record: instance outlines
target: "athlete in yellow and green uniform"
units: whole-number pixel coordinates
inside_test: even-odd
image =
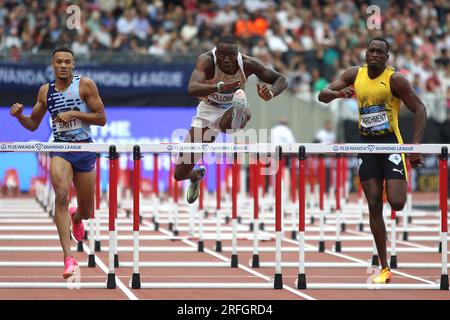
[[[386,64],[389,57],[389,44],[384,38],[374,38],[369,42],[366,54],[366,64],[348,69],[334,82],[320,92],[319,97],[320,101],[327,103],[337,98],[349,98],[355,93],[358,101],[359,111],[359,130],[362,143],[403,143],[398,124],[398,114],[401,102],[414,114],[413,121],[413,136],[412,143],[417,144],[421,143],[427,117],[425,107],[405,77]],[[373,283],[389,283],[392,277],[387,260],[386,245],[386,230],[382,214],[383,208],[383,184],[386,179],[386,191],[387,199],[392,209],[398,211],[402,210],[406,202],[407,178],[404,155],[396,154],[358,154],[360,180],[368,203],[370,218],[370,225],[375,241],[382,268],[380,275],[373,279]],[[410,160],[412,167],[416,167],[422,163],[423,156],[419,154],[410,154]]]

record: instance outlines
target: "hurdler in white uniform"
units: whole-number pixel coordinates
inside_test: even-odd
[[[197,108],[197,115],[193,117],[191,126],[197,128],[209,128],[220,131],[220,121],[225,112],[231,107],[233,107],[233,98],[236,92],[240,88],[235,88],[227,91],[219,92],[215,92],[207,96],[200,97],[200,102]],[[212,51],[214,62],[215,73],[213,78],[205,80],[205,84],[215,84],[220,82],[227,83],[241,82],[240,89],[244,90],[247,78],[246,78],[243,66],[243,61],[241,53],[238,53],[237,60],[239,67],[236,73],[232,75],[227,74],[221,71],[217,63],[216,54],[216,47]],[[237,117],[233,116],[233,120]],[[236,129],[234,125],[232,129]]]

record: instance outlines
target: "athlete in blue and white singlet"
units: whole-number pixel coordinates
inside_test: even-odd
[[[20,103],[15,103],[10,110],[10,114],[18,119],[21,125],[31,131],[37,130],[47,110],[51,115],[54,142],[78,143],[83,142],[91,142],[90,125],[104,126],[106,122],[104,107],[95,84],[92,80],[81,76],[73,75],[74,63],[73,51],[66,47],[59,47],[52,53],[52,66],[54,70],[56,80],[40,87],[36,103],[33,108],[30,117],[22,114],[24,106]],[[64,265],[63,277],[67,279],[77,273],[79,267],[71,252],[70,237],[70,225],[72,225],[72,233],[75,240],[82,241],[84,234],[84,228],[82,220],[89,219],[94,209],[95,179],[95,154],[86,152],[52,152],[50,166],[51,181],[55,192],[55,221],[63,251]],[[77,197],[77,207],[69,208],[69,192],[72,182],[75,186]]]
[[[78,75],[73,75],[73,78],[68,88],[60,92],[55,89],[55,81],[49,83],[47,95],[47,109],[51,116],[52,122],[52,131],[54,142],[92,142],[91,136],[90,125],[77,118],[73,118],[66,123],[55,121],[59,113],[70,111],[77,111],[85,113],[92,113],[85,102],[81,100],[79,92],[80,81],[82,77]],[[63,152],[51,152],[50,157],[58,156],[65,159],[72,164],[73,170],[77,172],[89,172],[94,168],[96,156],[95,153],[85,152],[75,152],[71,153]]]

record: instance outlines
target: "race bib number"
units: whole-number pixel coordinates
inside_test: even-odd
[[[385,105],[381,104],[382,105],[376,105],[363,107],[359,109],[360,111],[361,120],[360,124],[363,132],[370,133],[382,130],[386,130],[390,128],[387,112]]]
[[[388,159],[396,165],[400,165],[399,164],[402,160],[402,158],[400,154],[391,154]]]
[[[62,136],[66,136],[75,135],[82,131],[82,124],[81,120],[77,119],[71,119],[68,123],[63,123],[59,122],[55,123],[56,128],[56,132],[60,134]]]
[[[208,102],[215,106],[223,108],[227,108],[231,106],[234,94],[234,92],[230,93],[220,93],[216,92],[211,94],[208,97]]]

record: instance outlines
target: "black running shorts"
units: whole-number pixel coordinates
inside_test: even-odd
[[[404,154],[358,154],[358,169],[360,180],[364,181],[368,179],[374,178],[382,180],[395,179],[406,180],[407,176],[405,158]],[[361,136],[361,143],[399,143],[395,135],[396,134],[385,134],[387,135],[369,137]]]

